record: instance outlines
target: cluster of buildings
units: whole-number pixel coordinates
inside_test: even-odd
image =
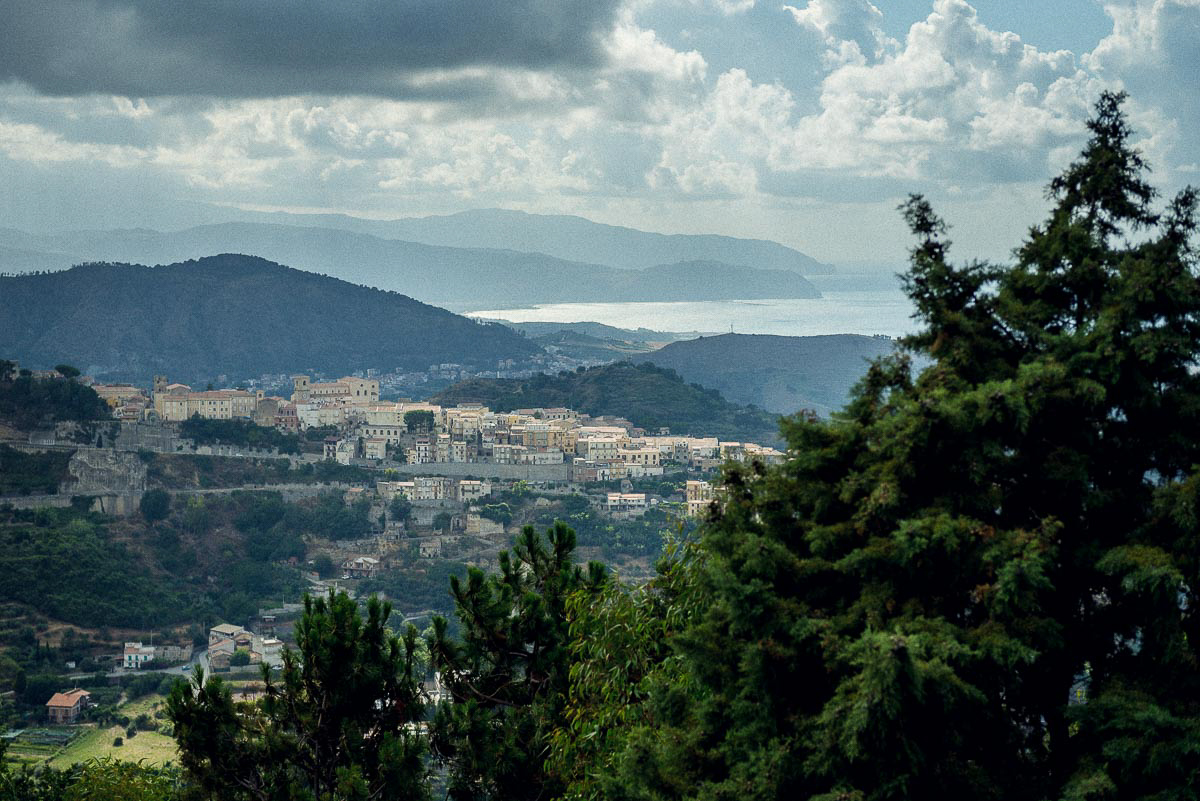
[[[122,667],[131,670],[140,669],[154,662],[167,663],[185,662],[191,658],[191,648],[173,645],[145,645],[140,642],[125,642],[122,657]]]
[[[665,464],[674,463],[698,469],[713,469],[725,461],[759,459],[770,464],[783,460],[783,452],[756,443],[721,441],[715,437],[682,436],[663,431],[651,434],[622,419],[593,418],[566,408],[519,409],[511,412],[497,412],[479,404],[461,404],[449,408],[426,403],[378,401],[367,403],[342,403],[324,406],[320,425],[337,425],[343,433],[326,441],[325,456],[348,465],[358,460],[379,461],[390,459],[410,464],[477,463],[520,465],[571,465],[575,482],[600,481],[663,475]],[[433,425],[414,426],[415,413]]]
[[[283,643],[279,639],[254,633],[234,624],[219,624],[210,628],[207,649],[207,658],[210,670],[214,672],[228,672],[233,665],[235,654],[241,652],[246,654],[246,664],[266,664],[274,667],[282,665],[282,655]]]
[[[296,431],[321,426],[338,432],[324,442],[324,457],[343,464],[392,462],[413,464],[480,463],[511,465],[571,465],[572,480],[580,483],[662,475],[668,463],[701,470],[714,469],[727,460],[778,463],[785,455],[774,448],[748,442],[722,441],[717,438],[674,435],[665,430],[650,433],[621,418],[594,418],[567,408],[537,408],[498,413],[480,404],[460,404],[454,407],[405,400],[381,401],[379,378],[349,376],[321,383],[306,375],[293,375],[290,398],[266,395],[264,390],[227,389],[198,391],[158,375],[149,398],[139,389],[128,384],[92,385],[120,419],[154,419],[176,423],[196,415],[209,419],[247,419],[261,425]]]

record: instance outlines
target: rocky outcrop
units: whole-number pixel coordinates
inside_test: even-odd
[[[81,449],[72,456],[68,464],[68,469],[71,479],[62,485],[60,493],[70,495],[123,495],[143,492],[146,488],[147,466],[136,453],[115,451],[107,449]]]

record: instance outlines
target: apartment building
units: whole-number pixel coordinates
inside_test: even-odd
[[[685,494],[688,517],[702,517],[706,512],[709,506],[714,499],[714,489],[711,483],[703,480],[688,480],[686,483]]]

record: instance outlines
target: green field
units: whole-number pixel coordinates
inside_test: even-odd
[[[45,726],[28,729],[14,739],[7,756],[10,761],[17,764],[48,764],[56,768],[63,768],[75,763],[105,757],[135,762],[143,760],[148,764],[163,764],[177,759],[176,743],[172,738],[157,731],[138,731],[133,738],[128,737],[125,728],[119,725],[103,726],[85,723],[73,726]],[[132,719],[143,713],[153,714],[162,707],[165,698],[159,694],[120,706],[120,712]],[[122,746],[113,746],[116,737],[122,737]]]

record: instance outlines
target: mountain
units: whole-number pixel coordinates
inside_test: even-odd
[[[789,247],[771,241],[712,235],[663,234],[598,223],[577,216],[536,214],[502,209],[479,209],[447,215],[389,220],[373,220],[337,214],[298,214],[283,212],[237,212],[247,219],[348,230],[382,237],[434,245],[512,250],[545,254],[570,261],[591,262],[617,267],[635,269],[686,261],[709,261],[810,274],[832,274],[833,268]]]
[[[83,231],[38,235],[0,228],[0,247],[14,252],[10,262],[0,250],[0,271],[16,271],[29,266],[43,270],[56,259],[60,268],[93,261],[163,264],[228,252],[248,253],[309,271],[327,274],[352,282],[400,292],[427,302],[461,309],[523,306],[538,303],[747,299],[785,297],[813,298],[821,295],[804,277],[790,271],[737,266],[709,261],[693,261],[633,270],[565,260],[537,253],[420,244],[330,228],[256,223],[223,223],[164,233],[142,229]]]
[[[159,267],[95,263],[49,274],[0,277],[0,354],[30,365],[74,364],[92,375],[144,379],[157,372],[193,381],[224,374],[245,376],[303,370],[341,374],[360,367],[423,369],[431,364],[451,362],[488,368],[501,359],[522,358],[542,352],[535,344],[503,325],[480,323],[400,295],[294,269],[256,257],[228,254]]]
[[[527,379],[471,379],[454,385],[431,398],[431,402],[447,405],[477,401],[499,411],[523,408],[565,406],[594,416],[611,415],[621,416],[648,430],[668,427],[673,433],[720,437],[725,440],[747,440],[766,444],[777,443],[780,439],[777,417],[759,409],[732,403],[715,390],[687,383],[674,371],[645,363],[622,362],[556,375],[539,374]]]
[[[824,417],[845,405],[852,387],[866,372],[869,360],[890,354],[895,346],[891,340],[851,334],[802,337],[763,335],[725,334],[672,343],[641,358],[679,373],[684,379],[717,389],[732,401],[755,405],[783,415],[810,408]]]

